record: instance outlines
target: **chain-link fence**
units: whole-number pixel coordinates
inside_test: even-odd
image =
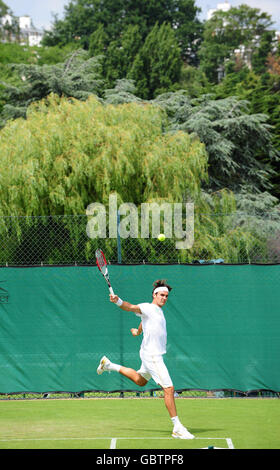
[[[132,264],[144,263],[163,264],[206,262],[220,261],[233,264],[246,263],[280,263],[280,215],[278,211],[255,215],[250,215],[239,212],[232,214],[195,214],[194,221],[194,240],[192,246],[187,249],[176,249],[176,238],[167,238],[162,242],[155,238],[141,238],[141,234],[136,238],[129,237],[125,238],[117,237],[89,238],[87,234],[87,225],[90,219],[85,215],[61,216],[21,217],[12,216],[8,217],[0,217],[0,266],[80,265],[96,264],[94,254],[97,247],[102,248],[109,263]]]

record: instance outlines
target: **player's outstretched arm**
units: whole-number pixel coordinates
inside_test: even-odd
[[[123,301],[116,295],[111,295],[110,293],[110,301],[113,303],[117,304],[121,309],[125,311],[129,311],[135,313],[140,313],[141,315],[141,311],[138,305],[134,305],[128,302],[124,301]],[[121,304],[119,303],[122,302]]]

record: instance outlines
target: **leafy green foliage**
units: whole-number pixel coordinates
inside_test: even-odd
[[[267,59],[269,55],[272,51],[274,47],[275,41],[275,31],[264,31],[260,37],[258,46],[252,55],[252,68],[257,74],[261,74],[266,72],[267,68]]]
[[[9,7],[2,1],[4,0],[0,0],[0,18],[4,16],[8,13]]]
[[[44,45],[64,45],[68,43],[77,42],[83,47],[87,49],[93,45],[103,43],[106,49],[112,41],[118,41],[129,26],[133,27],[137,26],[141,34],[143,42],[157,22],[160,26],[165,23],[170,24],[176,32],[176,37],[180,45],[182,56],[190,61],[194,61],[198,45],[197,39],[201,37],[201,24],[197,16],[200,10],[195,4],[195,0],[79,0],[73,0],[64,7],[64,17],[61,21],[55,17],[52,31],[47,32],[44,39]]]
[[[139,26],[129,26],[118,39],[110,42],[103,60],[103,72],[106,82],[109,87],[114,85],[116,81],[128,77],[136,56],[142,45],[142,37],[139,30]]]
[[[19,64],[13,65],[13,69],[16,70],[21,80],[21,86],[15,86],[7,85],[5,91],[7,98],[8,104],[4,105],[2,116],[4,120],[12,119],[25,116],[28,106],[33,102],[38,101],[52,93],[62,96],[73,97],[84,101],[88,96],[100,93],[102,82],[100,73],[101,69],[98,58],[89,58],[87,52],[82,50],[77,50],[69,56],[65,62],[53,65],[35,65]]]
[[[160,26],[156,24],[147,37],[143,46],[140,50],[135,59],[128,77],[135,80],[138,92],[141,97],[145,99],[151,99],[159,94],[171,89],[173,84],[179,81],[182,63],[180,53],[180,49],[176,40],[175,33],[169,25],[165,24]]]
[[[19,25],[18,20],[13,14],[9,7],[1,0],[0,1],[0,39],[4,42],[5,42],[10,39],[13,35],[19,36]],[[11,21],[5,21],[4,18],[6,14],[10,15]]]
[[[108,104],[121,104],[125,103],[136,102],[140,103],[142,102],[141,98],[140,98],[135,95],[136,91],[136,88],[133,80],[122,79],[124,80],[117,80],[114,89],[106,89],[104,93],[104,101]]]
[[[11,68],[10,63],[32,63],[34,60],[34,54],[31,54],[29,50],[24,49],[23,47],[18,44],[6,43],[8,44],[1,44],[0,49],[0,114],[2,113],[3,107],[7,102],[7,97],[5,91],[5,83],[10,83],[8,84],[14,86],[18,86],[22,83],[16,72]]]
[[[53,65],[65,62],[68,58],[73,48],[69,45],[62,48],[56,46],[52,47],[23,46],[17,43],[2,43],[0,49],[0,116],[2,113],[3,108],[6,104],[13,106],[12,99],[6,89],[10,86],[20,89],[27,81],[23,82],[18,70],[18,67],[14,67],[14,64],[37,65],[37,66],[48,65]],[[15,105],[16,107],[21,108],[25,104],[18,101]],[[17,113],[12,113],[11,116],[17,116]],[[19,115],[25,115],[21,111]]]
[[[216,98],[223,98],[233,94],[241,100],[246,100],[248,104],[249,112],[254,114],[259,113],[267,116],[267,122],[271,127],[271,141],[274,148],[274,153],[280,154],[280,117],[279,113],[280,101],[280,78],[274,74],[268,73],[260,75],[246,69],[242,69],[239,73],[233,72],[228,74],[224,79],[215,89]],[[271,159],[271,165],[274,171],[271,181],[273,186],[270,190],[271,193],[278,197],[280,196],[279,159]]]
[[[199,196],[201,180],[207,179],[207,157],[204,147],[197,139],[193,139],[185,133],[163,134],[162,129],[166,118],[159,108],[148,104],[144,106],[133,103],[120,106],[102,105],[96,98],[91,97],[85,102],[63,98],[53,95],[46,100],[29,106],[26,120],[18,119],[7,124],[1,132],[1,164],[2,172],[0,204],[2,214],[37,215],[64,213],[69,214],[82,214],[88,204],[94,201],[107,201],[110,193],[115,190],[122,201],[130,201],[136,204],[155,198],[180,201],[183,193],[189,194],[193,199]],[[161,167],[165,168],[162,172],[158,171]]]
[[[200,68],[183,63],[178,84],[178,90],[185,90],[185,93],[191,98],[199,97],[200,95],[207,94],[213,91],[213,87],[207,78],[205,74]]]
[[[212,83],[217,83],[218,79],[218,71],[220,67],[224,70],[226,63],[225,61],[232,58],[235,50],[244,47],[244,53],[243,62],[251,58],[246,55],[250,52],[250,56],[258,53],[259,47],[257,37],[262,37],[266,32],[268,28],[272,26],[271,16],[255,8],[251,8],[245,4],[237,8],[232,8],[226,12],[220,10],[216,11],[212,18],[206,22],[203,35],[203,40],[199,51],[200,63],[201,68]],[[262,41],[263,48],[268,51],[267,42],[265,47]]]
[[[183,130],[189,133],[195,133],[205,145],[209,156],[209,183],[212,190],[225,187],[235,191],[239,186],[246,185],[250,187],[255,191],[272,187],[269,179],[273,173],[271,166],[272,159],[277,157],[272,145],[271,127],[267,124],[267,116],[260,114],[249,114],[248,103],[233,97],[218,100],[210,95],[203,95],[192,101],[183,91],[159,96],[154,101],[167,110],[171,124],[171,129],[178,130]]]

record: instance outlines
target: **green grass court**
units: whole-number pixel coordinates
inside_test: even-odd
[[[133,399],[106,399],[63,399],[7,401],[0,401],[0,449],[158,449],[198,449],[210,446],[221,448],[248,449],[280,449],[280,402],[278,398],[257,399],[243,398],[209,399],[205,398],[176,399],[178,414],[183,424],[195,435],[195,439],[190,441],[176,440],[171,438],[172,426],[162,398]]]

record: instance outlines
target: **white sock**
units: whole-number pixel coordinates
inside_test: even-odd
[[[178,416],[174,416],[176,417],[172,417],[171,419],[173,423],[174,427],[176,427],[180,425],[181,424],[179,419]]]
[[[108,363],[107,370],[112,371],[114,371],[119,372],[121,367],[122,366],[111,362],[110,363],[109,365]]]

